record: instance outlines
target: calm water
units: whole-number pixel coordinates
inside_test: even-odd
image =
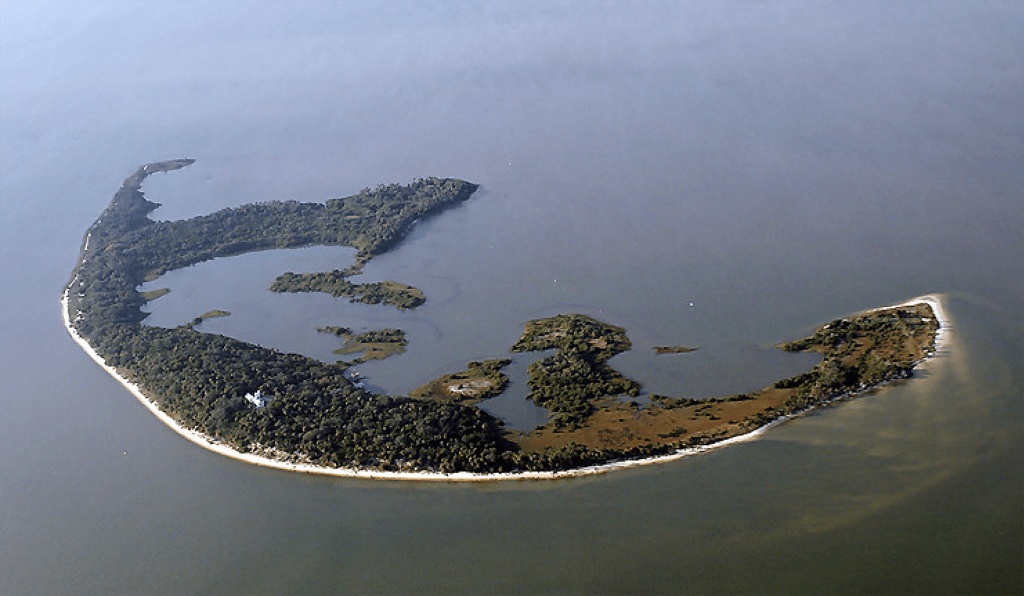
[[[1020,593],[1024,584],[1024,266],[1024,67],[1024,9],[1006,2],[953,2],[573,4],[279,4],[189,3],[45,5],[8,3],[0,8],[0,405],[0,594],[613,593]],[[352,254],[345,249],[267,252],[167,274],[173,292],[153,303],[150,324],[178,324],[215,307],[234,312],[201,328],[327,359],[337,344],[316,326],[401,327],[410,334],[408,354],[361,367],[373,386],[397,394],[474,359],[503,356],[530,318],[580,311],[627,329],[636,349],[611,361],[620,370],[664,394],[707,395],[754,387],[810,364],[770,349],[832,318],[928,293],[943,293],[954,325],[949,346],[913,380],[778,427],[757,440],[669,464],[562,482],[468,485],[354,481],[298,475],[248,466],[200,449],[168,430],[82,353],[61,327],[58,300],[88,227],[139,163],[177,157],[197,157],[195,166],[146,180],[147,197],[165,204],[153,216],[172,220],[247,202],[283,198],[319,200],[428,175],[460,177],[483,185],[469,203],[418,226],[401,248],[370,263],[363,279],[392,279],[423,288],[430,302],[409,314],[320,296],[266,296],[264,288],[281,271],[343,267]],[[653,357],[652,345],[700,345],[693,354]]]
[[[403,395],[442,375],[464,369],[468,360],[510,357],[514,364],[505,371],[511,382],[509,394],[483,404],[485,409],[498,408],[503,419],[514,428],[529,430],[548,421],[547,411],[527,401],[527,365],[541,357],[541,353],[511,354],[510,328],[522,334],[525,312],[573,312],[581,308],[600,317],[605,308],[579,304],[561,305],[553,310],[547,303],[531,304],[531,295],[524,296],[503,313],[488,312],[486,318],[473,321],[474,312],[465,308],[451,271],[476,267],[476,255],[462,251],[448,253],[419,269],[417,276],[431,286],[438,303],[403,312],[383,305],[363,305],[317,293],[277,294],[268,289],[276,276],[286,271],[307,272],[342,269],[355,263],[355,250],[342,247],[313,247],[300,249],[260,252],[213,260],[169,273],[143,285],[140,290],[170,289],[170,293],[148,304],[145,324],[168,327],[180,326],[216,308],[232,315],[205,320],[198,329],[331,362],[353,359],[357,354],[340,356],[333,353],[344,342],[316,330],[329,325],[341,325],[359,332],[384,328],[403,328],[410,343],[405,353],[353,368],[375,392]],[[641,401],[651,392],[690,397],[708,397],[754,390],[810,369],[821,358],[815,354],[789,354],[772,347],[735,346],[711,336],[695,353],[657,356],[650,341],[659,336],[666,340],[658,345],[673,344],[661,328],[662,321],[644,319],[633,317],[644,324],[637,335],[648,343],[636,343],[632,350],[615,357],[611,364],[644,383]],[[356,281],[363,283],[383,280],[382,270],[410,274],[401,262],[428,253],[413,242],[395,253],[382,268],[371,264]],[[606,282],[600,279],[581,290],[588,297],[598,296]],[[471,336],[447,332],[472,323]],[[498,283],[506,267],[492,273],[493,283]],[[701,318],[697,311],[687,310],[688,317]],[[465,355],[462,361],[452,359],[453,354]],[[477,348],[475,352],[467,352],[467,343]],[[416,232],[417,238],[434,231]]]

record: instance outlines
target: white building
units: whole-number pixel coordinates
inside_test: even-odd
[[[244,398],[255,406],[255,407],[260,408],[266,405],[269,401],[269,399],[263,396],[262,392],[258,390],[254,393],[247,393]]]

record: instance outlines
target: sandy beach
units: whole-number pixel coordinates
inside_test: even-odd
[[[336,468],[289,462],[238,451],[203,434],[187,429],[165,413],[134,384],[124,378],[112,367],[107,364],[85,339],[81,337],[71,325],[68,295],[71,283],[62,296],[62,314],[64,325],[72,339],[104,370],[122,385],[159,419],[176,432],[195,444],[225,456],[256,465],[297,472],[355,478],[413,481],[462,481],[477,482],[519,480],[545,480],[598,474],[620,469],[672,461],[753,439],[776,426],[813,410],[812,408],[790,416],[781,417],[750,432],[703,446],[681,449],[666,455],[609,462],[604,464],[563,471],[480,474],[467,472],[450,473],[428,472],[397,472],[350,468]],[[950,322],[939,295],[925,295],[897,305],[876,308],[863,312],[870,312],[896,307],[926,303],[931,307],[940,324],[935,341],[935,350],[920,362],[936,354],[947,344]],[[844,394],[830,401],[844,399],[852,394]]]
[[[939,328],[936,333],[934,351],[929,358],[935,355],[948,344],[951,327],[951,321],[943,307],[941,295],[925,295],[913,299],[904,303],[887,307],[882,307],[874,310],[882,310],[889,308],[904,306],[909,306],[923,303],[929,305],[932,309],[939,323]]]

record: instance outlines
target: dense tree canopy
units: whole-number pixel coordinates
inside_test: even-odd
[[[172,329],[142,326],[144,298],[135,290],[145,279],[205,260],[257,250],[321,244],[347,245],[359,249],[360,264],[396,243],[416,220],[468,199],[477,186],[458,180],[429,178],[407,186],[389,185],[325,203],[273,202],[248,205],[186,220],[155,223],[146,216],[159,205],[145,199],[139,185],[151,172],[173,169],[150,163],[128,178],[109,206],[88,231],[81,261],[67,290],[73,325],[109,364],[142,388],[165,411],[182,424],[242,450],[275,449],[321,465],[480,471],[500,468],[499,423],[477,408],[367,393],[345,379],[343,366],[326,364],[300,355],[282,353],[221,336],[196,332],[188,325]],[[271,398],[264,408],[256,408],[243,398],[256,390]]]
[[[460,180],[427,178],[405,186],[391,185],[320,203],[280,201],[252,204],[185,220],[155,222],[147,215],[159,205],[147,200],[139,188],[149,174],[186,167],[191,159],[145,165],[128,179],[86,234],[81,259],[66,290],[71,324],[118,373],[140,386],[161,409],[183,425],[242,451],[254,451],[326,466],[445,471],[561,470],[623,458],[662,454],[681,447],[706,444],[883,381],[908,375],[916,360],[932,350],[938,323],[928,305],[893,308],[830,322],[811,337],[782,346],[791,351],[816,350],[824,359],[813,369],[758,392],[708,400],[679,399],[653,394],[647,408],[619,403],[617,395],[638,396],[641,386],[607,366],[609,358],[632,347],[624,330],[582,315],[563,315],[531,321],[512,351],[557,350],[529,366],[530,398],[555,414],[552,423],[524,437],[506,432],[499,421],[472,404],[500,393],[509,380],[500,372],[509,359],[470,363],[467,370],[440,378],[412,397],[371,394],[344,378],[346,363],[331,364],[192,329],[202,318],[225,314],[214,310],[188,324],[169,329],[141,325],[143,304],[161,293],[139,294],[139,284],[168,271],[219,257],[254,251],[319,244],[352,246],[358,250],[356,264],[341,272],[284,275],[275,282],[277,291],[325,291],[363,301],[413,308],[425,299],[419,290],[394,282],[356,284],[346,281],[373,257],[396,245],[416,221],[468,199],[478,186]],[[366,351],[357,361],[402,350],[405,333],[396,329],[354,334],[344,327],[321,328],[346,340],[341,352]],[[682,426],[729,416],[737,418],[696,432]],[[262,407],[245,397],[257,393],[269,400]],[[541,447],[529,447],[529,439],[541,435]],[[601,415],[605,428],[593,428]]]

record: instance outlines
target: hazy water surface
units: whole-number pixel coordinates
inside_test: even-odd
[[[1024,575],[1024,311],[1024,140],[1023,9],[1001,2],[862,2],[836,5],[784,2],[575,3],[268,3],[5,3],[0,12],[0,351],[0,592],[13,594],[616,593],[1020,593]],[[635,348],[611,363],[653,391],[699,396],[756,387],[813,363],[771,349],[833,318],[929,293],[942,293],[954,325],[949,345],[915,379],[777,427],[755,441],[672,463],[576,480],[472,485],[356,481],[265,470],[209,453],[172,433],[84,355],[61,327],[58,299],[78,256],[83,233],[138,164],[177,157],[197,158],[190,168],[146,179],[146,197],[164,204],[153,217],[176,220],[258,200],[322,200],[423,176],[456,176],[482,185],[466,204],[420,224],[398,249],[371,262],[362,280],[391,279],[424,289],[429,302],[411,313],[316,295],[268,295],[273,276],[303,264],[319,271],[346,266],[350,249],[258,252],[165,275],[171,293],[151,303],[149,324],[176,325],[217,307],[234,313],[199,328],[329,360],[338,340],[315,332],[316,326],[401,327],[410,334],[407,354],[359,368],[382,391],[401,393],[475,359],[504,356],[529,319],[577,311],[626,328]],[[654,357],[651,346],[700,345],[692,354]],[[519,424],[540,423],[543,413],[513,408]]]

